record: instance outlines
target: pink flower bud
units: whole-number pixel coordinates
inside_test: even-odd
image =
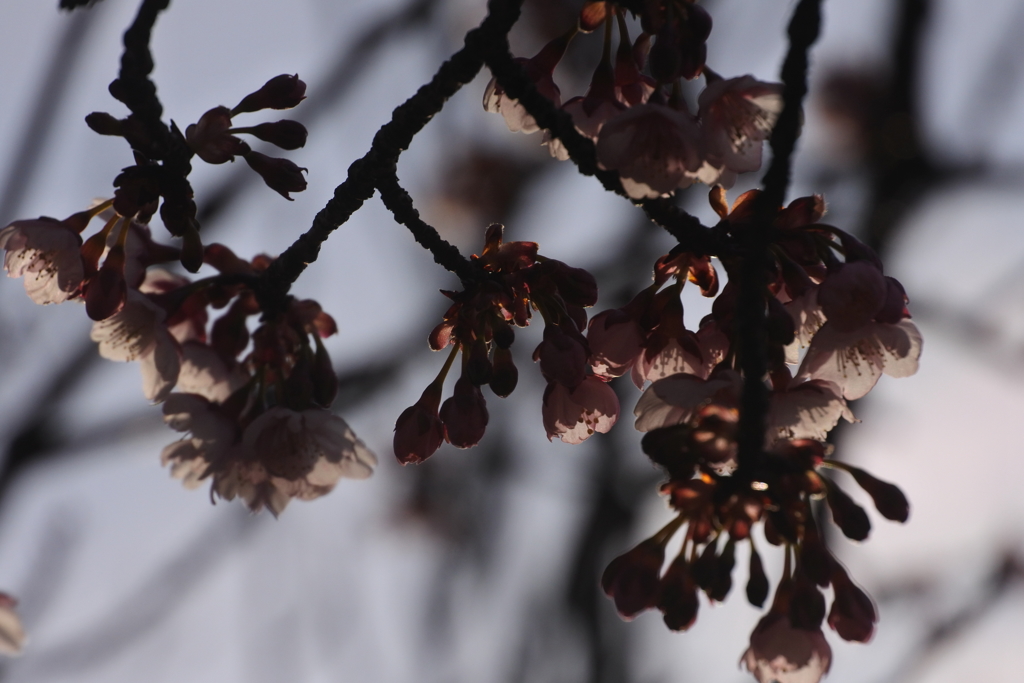
[[[261,175],[267,185],[291,202],[290,192],[300,192],[306,190],[307,184],[302,172],[307,170],[286,159],[270,157],[258,152],[250,151],[243,156],[252,169]]]
[[[265,109],[287,109],[297,106],[305,97],[306,84],[295,75],[284,75],[277,76],[269,80],[258,90],[248,95],[230,111],[232,116],[245,112],[253,112]]]
[[[469,448],[476,445],[483,437],[489,417],[485,400],[480,389],[465,376],[461,376],[456,383],[453,396],[446,400],[441,407],[439,415],[444,425],[446,441],[459,448]]]

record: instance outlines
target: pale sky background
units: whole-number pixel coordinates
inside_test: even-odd
[[[339,321],[340,334],[328,344],[336,363],[359,367],[397,348],[415,348],[414,364],[396,384],[343,414],[382,462],[370,481],[343,481],[326,499],[293,503],[278,520],[179,486],[159,464],[160,449],[176,438],[142,396],[138,367],[105,362],[53,408],[75,448],[22,474],[0,507],[0,588],[20,597],[31,642],[24,656],[1,666],[0,677],[12,683],[90,682],[491,682],[521,655],[509,642],[519,619],[558,594],[570,539],[589,495],[585,473],[597,449],[547,443],[539,417],[541,381],[528,359],[540,330],[519,333],[520,387],[510,399],[489,401],[491,412],[507,415],[514,473],[493,538],[495,555],[488,573],[446,566],[445,538],[401,511],[411,472],[395,464],[390,447],[394,418],[420,394],[443,361],[422,343],[447,306],[436,290],[455,284],[373,198],[331,239],[294,291],[317,300]],[[914,212],[887,257],[886,272],[902,280],[926,342],[918,376],[900,381],[885,377],[856,411],[863,422],[848,429],[844,458],[902,486],[913,504],[909,525],[891,524],[874,514],[872,537],[861,545],[837,539],[836,550],[879,605],[881,624],[871,645],[848,645],[826,631],[834,652],[832,683],[943,683],[1019,681],[1024,662],[1024,587],[1013,588],[964,632],[913,668],[903,668],[931,625],[980,600],[984,580],[1005,550],[1024,554],[1023,435],[1024,395],[1024,126],[1024,50],[1012,51],[996,97],[979,89],[1008,30],[1024,31],[1024,13],[1016,0],[945,0],[937,2],[926,48],[923,98],[927,141],[947,160],[985,163],[986,175],[949,183]],[[313,98],[337,54],[379,16],[403,5],[399,0],[175,0],[155,26],[155,78],[167,117],[184,127],[213,105],[230,105],[277,73],[299,73]],[[484,14],[484,0],[446,0],[427,31],[408,33],[388,44],[342,104],[310,126],[310,144],[286,156],[309,169],[309,188],[289,203],[257,183],[216,227],[215,237],[242,255],[279,252],[304,230],[394,107],[426,80]],[[479,105],[487,75],[462,90],[402,157],[400,176],[428,218],[446,215],[432,204],[441,158],[469,140],[485,139],[551,166],[507,226],[514,238],[538,241],[544,254],[585,268],[617,249],[636,209],[539,149],[540,136],[514,135]],[[105,90],[117,73],[121,34],[137,10],[135,0],[105,0],[93,9],[69,88],[16,217],[67,216],[110,191],[110,180],[132,160],[123,140],[92,135],[82,121],[89,111],[124,112]],[[0,438],[6,445],[60,359],[76,352],[88,338],[89,322],[78,304],[42,308],[29,302],[19,281],[2,279],[0,294]],[[637,681],[717,683],[748,680],[735,666],[760,613],[745,603],[742,554],[727,604],[702,608],[696,627],[683,636],[666,631],[658,614],[644,614],[628,627],[638,640]],[[0,174],[9,174],[41,78],[68,23],[82,19],[55,11],[57,0],[7,0],[0,9]],[[718,73],[774,80],[785,50],[784,27],[795,3],[788,0],[720,0],[709,7],[715,21],[708,61]],[[823,37],[813,52],[812,90],[829,67],[886,63],[890,1],[826,0]],[[811,192],[822,168],[844,167],[812,98],[790,198]],[[435,575],[459,570],[448,631],[424,629]],[[863,191],[854,171],[837,186],[829,222],[852,226]],[[235,169],[197,164],[192,178],[198,201]],[[653,533],[668,513],[652,486],[640,533],[621,549]],[[531,680],[582,681],[568,653],[565,664]],[[479,249],[480,234],[450,233],[467,254]],[[696,323],[708,304],[687,299],[687,322]],[[472,459],[476,453],[444,448],[435,458]],[[697,190],[693,209],[708,223],[712,219]],[[537,48],[513,34],[520,55]],[[630,430],[629,401],[617,430]],[[636,468],[650,468],[637,447]]]

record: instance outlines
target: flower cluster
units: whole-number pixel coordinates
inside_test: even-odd
[[[739,262],[725,257],[722,262],[730,278],[696,333],[685,330],[679,296],[685,282],[696,282],[706,296],[718,290],[717,274],[707,257],[681,251],[667,255],[655,265],[655,282],[624,307],[594,316],[588,334],[595,372],[608,377],[630,373],[639,388],[649,381],[634,410],[644,452],[669,475],[661,490],[678,516],[665,528],[610,564],[602,583],[623,616],[630,617],[647,608],[659,608],[669,628],[685,631],[697,618],[699,590],[713,601],[722,601],[731,590],[736,544],[750,543],[750,579],[746,588],[751,604],[762,606],[770,586],[750,533],[761,522],[768,543],[784,546],[786,560],[771,609],[755,631],[743,660],[760,681],[785,680],[784,672],[803,671],[801,680],[816,681],[828,668],[831,654],[819,628],[825,618],[825,599],[820,590],[831,585],[834,595],[827,622],[844,640],[868,641],[877,618],[870,598],[856,586],[824,544],[812,502],[825,497],[834,522],[851,540],[865,540],[870,530],[868,515],[821,469],[846,470],[871,497],[880,513],[889,520],[907,521],[909,506],[899,489],[849,465],[825,458],[832,448],[824,440],[841,418],[854,421],[846,401],[864,396],[884,373],[898,377],[916,372],[922,338],[910,320],[901,283],[883,274],[881,263],[872,250],[841,229],[820,223],[825,207],[821,196],[799,198],[777,213],[769,229],[772,261],[765,293],[769,404],[763,449],[756,463],[739,466],[737,440],[743,378],[739,372],[736,297]],[[722,219],[717,230],[740,243],[749,231],[767,229],[756,221],[757,190],[741,195],[730,209],[720,186],[711,191],[711,203]],[[679,555],[662,572],[666,544],[686,525]]]
[[[517,60],[540,93],[571,115],[577,131],[594,142],[601,167],[618,172],[627,195],[635,199],[659,197],[698,182],[731,186],[737,174],[760,169],[763,144],[782,109],[781,85],[761,82],[748,75],[725,80],[705,65],[706,43],[712,24],[710,16],[700,6],[683,0],[644,3],[639,11],[613,2],[589,2],[583,9],[577,27],[550,42],[534,58]],[[560,90],[553,80],[553,72],[577,32],[589,32],[604,25],[604,51],[586,94],[562,103]],[[502,114],[511,132],[534,133],[540,128],[519,102],[507,96],[496,80],[490,81],[484,96],[484,110]],[[706,86],[697,99],[695,116],[681,94],[680,82],[704,75]],[[639,14],[642,31],[636,41],[631,40],[625,20],[627,10]],[[546,131],[544,139],[554,157],[565,160],[569,155],[562,143]],[[613,24],[618,24],[618,46],[614,59],[611,54]]]
[[[423,462],[446,441],[461,449],[477,445],[484,433],[489,418],[481,386],[488,385],[499,398],[510,395],[518,383],[518,372],[510,351],[515,336],[513,327],[527,326],[535,308],[545,321],[543,340],[533,354],[547,383],[543,399],[543,420],[549,439],[557,436],[568,443],[579,443],[595,432],[607,432],[616,421],[620,404],[601,376],[589,372],[590,349],[583,333],[587,324],[586,308],[597,302],[597,284],[587,271],[539,255],[536,242],[502,242],[502,226],[494,224],[487,229],[482,254],[472,256],[481,276],[460,292],[442,292],[454,301],[428,338],[433,350],[453,347],[439,376],[428,386],[417,403],[405,410],[397,420],[393,450],[401,463]],[[456,357],[461,354],[461,373],[451,397],[441,403],[443,383]]]
[[[189,488],[209,478],[212,493],[227,499],[242,498],[254,512],[264,507],[278,515],[292,498],[311,499],[329,492],[340,477],[363,478],[371,473],[377,460],[342,419],[328,412],[337,390],[337,379],[322,340],[338,331],[334,321],[315,301],[286,298],[284,311],[261,311],[256,295],[261,275],[273,260],[265,255],[246,262],[221,244],[202,245],[194,219],[195,207],[181,161],[195,154],[209,163],[222,163],[240,154],[280,194],[305,189],[300,170],[291,162],[260,155],[234,135],[245,132],[289,150],[304,145],[306,132],[300,124],[287,120],[244,128],[229,128],[231,118],[244,112],[294,107],[304,98],[305,84],[295,76],[277,76],[229,110],[221,106],[209,111],[182,136],[173,125],[164,138],[132,114],[121,121],[103,113],[88,116],[89,126],[102,133],[126,137],[138,162],[115,179],[115,196],[62,221],[49,218],[16,221],[0,230],[0,243],[9,277],[21,277],[32,301],[42,304],[81,300],[94,323],[91,334],[103,358],[140,363],[145,397],[164,404],[165,422],[188,436],[164,449],[163,461]],[[158,211],[166,228],[183,241],[180,249],[155,242],[147,223]],[[205,263],[219,273],[193,282],[160,266],[177,261],[194,273]],[[102,228],[84,240],[82,235],[97,217],[104,222]],[[263,313],[261,324],[250,334],[248,318]],[[184,145],[181,155],[164,147],[177,141]],[[211,311],[224,310],[212,323]]]

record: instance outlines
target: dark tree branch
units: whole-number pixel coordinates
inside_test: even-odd
[[[489,45],[485,58],[485,63],[508,96],[519,101],[539,125],[561,141],[582,175],[595,176],[605,189],[628,198],[647,213],[648,217],[675,237],[686,250],[704,254],[718,254],[723,249],[716,234],[704,227],[699,220],[680,209],[668,198],[638,200],[628,197],[622,186],[618,173],[598,167],[595,144],[577,131],[570,115],[539,93],[519,64],[515,62],[510,52],[506,33],[502,39]]]
[[[763,179],[763,190],[756,200],[754,227],[744,235],[741,247],[743,257],[737,306],[740,366],[744,376],[738,440],[738,462],[741,469],[756,472],[762,456],[770,394],[763,380],[767,372],[765,294],[770,263],[768,250],[772,223],[779,208],[784,202],[791,174],[791,158],[800,130],[802,102],[807,92],[808,50],[820,34],[820,0],[802,0],[794,12],[788,31],[790,45],[782,70],[784,107],[771,136],[772,162]]]
[[[462,276],[470,273],[470,264],[460,255],[455,259],[456,249],[438,236],[433,228],[420,220],[411,207],[394,192],[397,181],[393,171],[400,155],[410,145],[413,138],[442,108],[447,100],[476,76],[483,63],[482,55],[489,46],[506,35],[519,16],[520,2],[489,2],[489,13],[481,25],[466,35],[464,47],[443,64],[429,83],[423,86],[408,100],[394,110],[391,121],[380,128],[375,136],[369,152],[350,166],[347,179],[337,187],[333,197],[314,219],[312,227],[295,241],[264,273],[257,295],[265,315],[273,315],[284,307],[290,288],[309,263],[316,261],[323,242],[372,196],[378,184],[384,185],[387,192],[410,220],[418,241],[434,245],[439,250],[434,252],[435,260]]]

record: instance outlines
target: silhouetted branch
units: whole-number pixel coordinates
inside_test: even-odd
[[[740,364],[744,377],[738,438],[738,461],[741,469],[759,462],[762,454],[769,400],[769,391],[763,380],[767,372],[765,295],[770,264],[768,249],[774,217],[784,201],[791,174],[791,157],[800,131],[802,102],[807,92],[808,51],[820,33],[820,0],[801,0],[794,13],[788,29],[790,45],[782,70],[784,108],[773,130],[770,142],[773,154],[772,162],[763,179],[763,191],[756,200],[754,229],[747,231],[742,248],[744,258],[740,277],[737,311]]]

